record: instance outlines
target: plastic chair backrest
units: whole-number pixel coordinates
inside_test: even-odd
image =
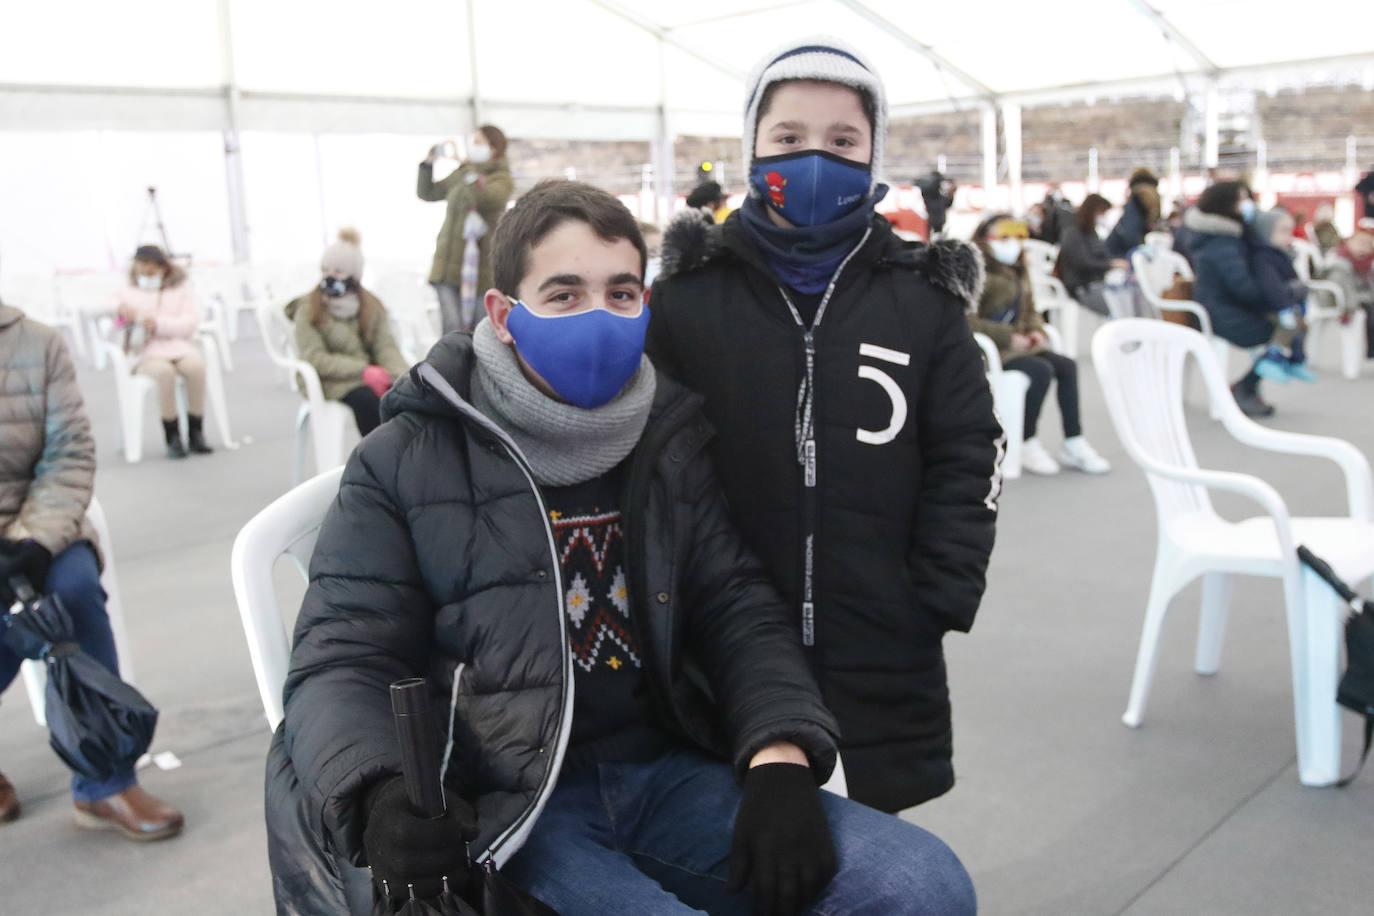
[[[287,365],[290,360],[294,358],[294,329],[289,325],[281,306],[265,300],[256,307],[255,314],[260,336],[271,360],[280,365]]]
[[[308,576],[308,563],[322,523],[337,494],[343,469],[339,466],[293,488],[254,516],[238,533],[231,552],[231,577],[260,695],[270,730],[274,730],[284,716],[282,692],[288,669],[290,646],[285,624],[273,586],[273,569],[279,556],[290,555],[304,578]]]
[[[1308,241],[1294,237],[1292,241],[1293,263],[1295,271],[1299,279],[1305,282],[1312,279],[1312,266],[1322,264],[1322,259],[1319,248]]]
[[[1058,256],[1058,246],[1036,239],[1025,239],[1022,244],[1027,267],[1031,272],[1048,275],[1052,272]]]
[[[1161,531],[1173,517],[1196,513],[1215,513],[1205,487],[1181,483],[1150,473],[1150,462],[1189,469],[1198,469],[1184,414],[1184,369],[1189,356],[1197,360],[1210,399],[1230,397],[1210,344],[1200,332],[1172,323],[1140,318],[1126,318],[1107,323],[1098,330],[1092,341],[1093,361],[1114,426],[1129,456],[1145,470],[1156,502]]]

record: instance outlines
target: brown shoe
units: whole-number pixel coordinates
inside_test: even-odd
[[[177,835],[183,827],[183,815],[173,806],[154,797],[137,785],[122,792],[97,802],[75,801],[74,819],[78,827],[94,830],[118,830],[131,840],[140,841],[162,840]]]
[[[0,823],[6,823],[17,819],[22,811],[15,789],[2,773],[0,773]]]

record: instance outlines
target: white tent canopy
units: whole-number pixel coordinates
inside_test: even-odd
[[[1242,0],[1064,0],[1020,3],[992,0],[941,3],[907,0],[693,0],[393,0],[387,4],[308,0],[84,0],[74,3],[6,4],[0,23],[0,129],[215,129],[448,134],[478,119],[500,122],[517,135],[551,138],[654,138],[666,127],[674,134],[730,136],[738,129],[743,75],[764,50],[788,40],[813,34],[839,36],[869,55],[887,83],[894,114],[915,113],[1001,101],[1022,103],[1121,94],[1189,92],[1239,82],[1268,88],[1332,80],[1374,82],[1374,52],[1349,0],[1308,0],[1300,4]]]

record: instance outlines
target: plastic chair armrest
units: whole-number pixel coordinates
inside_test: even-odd
[[[131,374],[131,367],[127,356],[122,347],[109,340],[99,340],[97,345],[106,355],[117,376],[126,376]]]
[[[1309,291],[1321,291],[1330,294],[1334,301],[1336,309],[1340,312],[1344,312],[1346,307],[1344,289],[1338,284],[1332,281],[1313,280],[1305,282]]]
[[[987,364],[987,375],[994,377],[1000,374],[1003,370],[1000,353],[993,341],[987,335],[975,332],[973,336],[976,342],[982,350]]]
[[[1191,300],[1180,300],[1160,299],[1161,308],[1183,311],[1198,317],[1200,329],[1203,334],[1210,338],[1214,335],[1209,313],[1201,304]]]
[[[1142,464],[1150,473],[1183,483],[1203,486],[1209,489],[1231,492],[1249,498],[1260,505],[1273,520],[1276,528],[1282,557],[1294,557],[1296,548],[1292,535],[1290,514],[1282,497],[1270,484],[1254,476],[1236,472],[1186,468],[1164,464],[1148,458],[1141,458]]]
[[[1337,464],[1345,476],[1349,516],[1360,521],[1374,520],[1374,479],[1369,462],[1361,451],[1349,442],[1337,438],[1270,429],[1253,422],[1236,411],[1234,415],[1224,413],[1222,420],[1227,429],[1238,441],[1258,449],[1274,452],[1325,458]]]

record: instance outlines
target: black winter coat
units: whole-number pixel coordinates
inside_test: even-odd
[[[1144,242],[1145,236],[1150,229],[1148,217],[1145,208],[1133,193],[1124,205],[1122,215],[1110,232],[1105,244],[1111,257],[1126,258],[1131,250]]]
[[[1193,298],[1207,309],[1215,334],[1239,347],[1252,347],[1265,343],[1272,335],[1275,323],[1268,317],[1275,309],[1258,282],[1250,255],[1256,243],[1246,236],[1250,234],[1241,221],[1191,208],[1184,215],[1185,226],[1192,232],[1193,265],[1196,276]]]
[[[814,485],[808,487],[794,426],[807,357],[806,336],[736,215],[717,228],[676,220],[665,236],[663,271],[652,291],[648,350],[658,366],[706,397],[705,414],[720,433],[712,445],[716,466],[745,542],[762,557],[807,642],[825,701],[840,722],[843,765],[851,798],[892,812],[940,795],[953,785],[950,709],[941,640],[945,630],[969,630],[982,595],[994,536],[1002,439],[979,351],[964,316],[982,287],[982,260],[966,242],[904,243],[876,216],[864,243],[838,271],[833,294],[814,327]]]
[[[298,618],[285,694],[285,720],[268,762],[269,835],[278,896],[310,896],[312,889],[289,886],[305,866],[292,858],[328,855],[362,864],[360,796],[371,784],[401,771],[387,685],[416,674],[429,677],[443,737],[453,728],[449,780],[478,812],[480,835],[472,845],[473,856],[502,864],[520,847],[554,785],[570,730],[573,682],[559,563],[543,500],[515,443],[467,403],[455,408],[421,377],[418,367],[395,385],[382,402],[384,423],[353,453],[311,559],[309,586]],[[631,609],[659,725],[677,738],[732,762],[741,775],[754,751],[776,740],[792,740],[806,752],[820,782],[833,768],[835,721],[824,707],[789,618],[764,572],[730,526],[725,500],[705,449],[711,434],[697,397],[661,377],[649,423],[631,458],[622,497]],[[449,334],[426,358],[466,399],[473,360],[470,334]]]

